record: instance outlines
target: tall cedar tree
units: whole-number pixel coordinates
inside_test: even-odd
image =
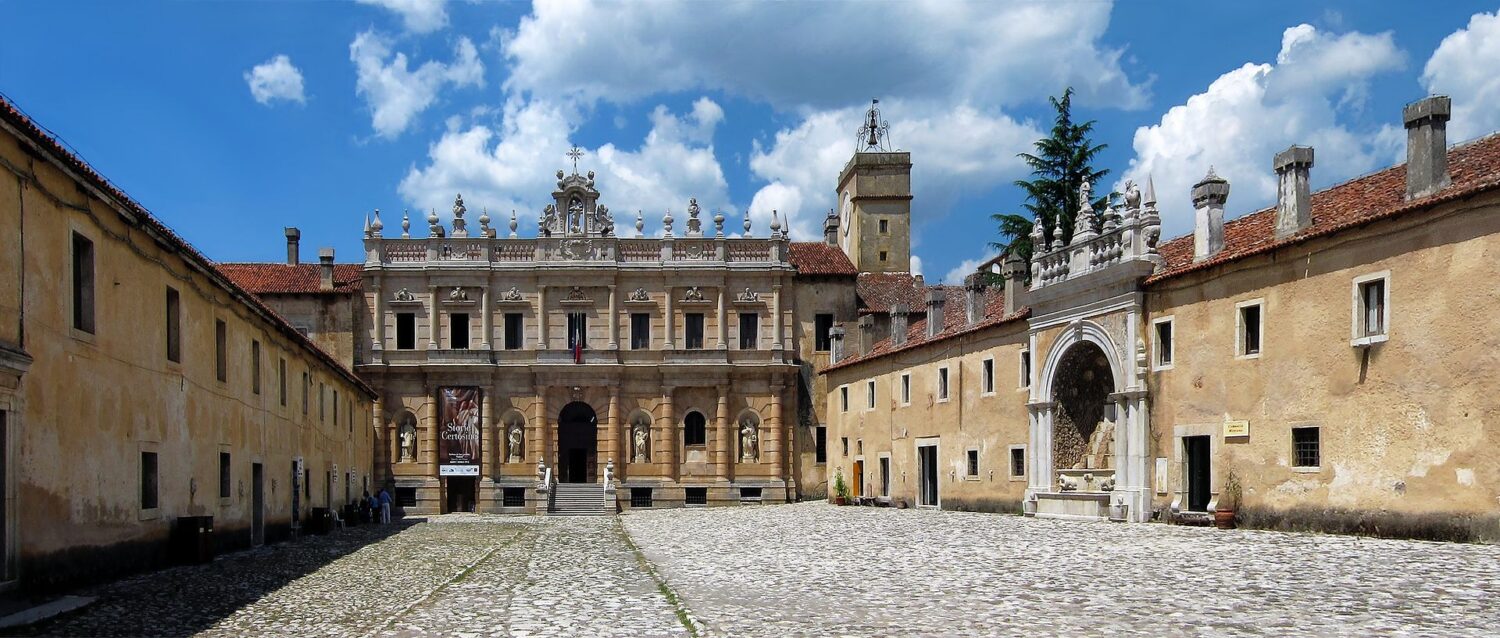
[[[1029,262],[1033,253],[1031,234],[1035,220],[1040,219],[1043,225],[1045,242],[1051,243],[1056,236],[1066,244],[1071,240],[1076,216],[1080,208],[1079,191],[1085,178],[1096,187],[1109,171],[1092,169],[1092,161],[1107,145],[1093,145],[1089,137],[1096,121],[1074,123],[1071,113],[1071,98],[1073,91],[1069,86],[1060,97],[1048,98],[1057,113],[1049,137],[1038,140],[1035,144],[1036,154],[1022,153],[1018,155],[1032,170],[1030,180],[1018,180],[1014,183],[1026,193],[1026,202],[1022,206],[1027,214],[997,213],[990,216],[998,225],[1001,241],[990,243],[998,251],[1017,254]],[[1106,194],[1090,202],[1097,214],[1103,214],[1110,196]]]

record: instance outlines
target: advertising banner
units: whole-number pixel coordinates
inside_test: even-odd
[[[439,455],[440,476],[478,476],[479,472],[481,425],[482,421],[480,391],[479,387],[445,387],[439,389],[438,401]]]

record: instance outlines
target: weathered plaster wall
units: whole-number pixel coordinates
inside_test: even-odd
[[[831,314],[835,325],[856,320],[857,311],[853,276],[841,277],[799,277],[795,291],[793,331],[801,364],[795,403],[795,472],[801,497],[811,499],[825,498],[829,493],[827,467],[834,457],[833,439],[827,412],[827,377],[818,373],[830,364],[830,352],[817,350],[816,319],[817,314]],[[816,433],[819,426],[824,427],[829,462],[818,463],[816,457]]]

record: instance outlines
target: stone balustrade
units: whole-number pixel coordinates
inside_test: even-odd
[[[1037,250],[1032,257],[1032,290],[1037,290],[1111,268],[1127,262],[1143,262],[1150,265],[1148,272],[1164,267],[1164,259],[1156,252],[1160,233],[1160,219],[1150,187],[1143,206],[1138,191],[1127,192],[1126,205],[1107,210],[1098,223],[1081,222],[1070,243]],[[1039,230],[1032,237],[1034,246],[1046,246]],[[1086,206],[1079,214],[1093,216],[1094,211]]]
[[[492,267],[501,268],[576,262],[599,266],[601,262],[638,265],[688,265],[723,266],[730,263],[772,265],[789,264],[788,241],[784,238],[622,238],[578,235],[524,239],[435,237],[422,239],[369,237],[365,239],[366,266],[405,268],[452,263],[489,263]]]

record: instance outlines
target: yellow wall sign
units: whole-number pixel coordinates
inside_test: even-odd
[[[1249,424],[1249,420],[1230,420],[1224,422],[1223,431],[1223,436],[1227,438],[1238,437],[1248,437],[1250,432]]]

